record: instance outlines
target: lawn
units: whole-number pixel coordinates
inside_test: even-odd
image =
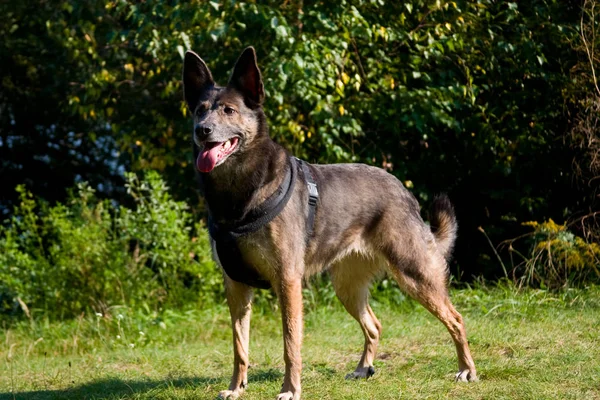
[[[418,399],[431,398],[506,399],[600,399],[600,289],[568,290],[553,294],[540,290],[519,292],[512,288],[453,289],[451,297],[465,318],[471,347],[481,382],[468,384],[452,382],[456,368],[456,356],[449,335],[438,321],[412,300],[405,300],[395,304],[374,301],[373,308],[383,324],[383,335],[376,363],[376,375],[367,381],[344,381],[345,374],[353,370],[362,350],[363,338],[357,323],[335,302],[328,305],[307,304],[303,356],[303,399]],[[0,399],[212,399],[228,385],[232,355],[228,313],[224,305],[201,311],[152,313],[115,308],[107,315],[84,316],[71,322],[27,321],[0,332]],[[255,312],[252,322],[249,387],[243,399],[274,399],[281,385],[283,374],[282,344],[279,312],[267,309]]]

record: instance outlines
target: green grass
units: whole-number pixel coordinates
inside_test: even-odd
[[[453,290],[452,297],[465,319],[472,350],[481,382],[469,384],[453,383],[456,366],[456,355],[449,335],[441,324],[416,303],[408,300],[398,305],[375,303],[373,308],[384,326],[374,377],[366,381],[345,381],[344,376],[354,368],[360,356],[363,340],[357,323],[336,303],[330,306],[308,305],[303,352],[303,399],[411,399],[434,398],[503,399],[600,399],[600,289],[572,290],[553,295],[543,291],[516,292],[510,288]],[[224,306],[198,312],[153,314],[114,309],[109,317],[85,317],[66,323],[28,322],[0,331],[0,399],[211,399],[228,385],[232,355],[228,312]],[[243,399],[273,399],[278,392],[283,378],[282,342],[279,313],[271,310],[254,313],[252,324],[249,388]]]

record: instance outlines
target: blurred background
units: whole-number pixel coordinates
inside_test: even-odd
[[[220,273],[210,259],[201,198],[197,194],[191,143],[192,124],[182,98],[181,73],[184,51],[193,49],[206,61],[218,82],[225,84],[237,57],[248,44],[256,48],[267,94],[265,106],[272,137],[296,155],[314,163],[363,162],[387,169],[416,195],[425,211],[436,193],[448,193],[456,208],[460,230],[451,270],[454,282],[507,279],[522,285],[554,288],[598,282],[600,275],[599,219],[600,147],[600,4],[593,0],[469,1],[374,0],[338,1],[60,1],[0,1],[0,269],[0,314],[10,317],[33,313],[67,318],[87,309],[105,310],[115,303],[153,308],[204,304],[222,299]],[[326,279],[315,284],[329,295]],[[375,290],[386,290],[391,283],[385,280]]]

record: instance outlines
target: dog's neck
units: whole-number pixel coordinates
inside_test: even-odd
[[[227,224],[239,220],[250,210],[258,206],[278,188],[285,176],[288,160],[288,153],[266,134],[253,141],[252,149],[248,149],[214,170],[208,174],[201,174],[200,178],[204,197],[213,220],[220,224]]]

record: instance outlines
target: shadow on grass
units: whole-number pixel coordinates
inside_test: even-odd
[[[66,389],[56,390],[39,390],[11,393],[0,390],[0,400],[30,400],[71,399],[94,399],[98,400],[112,398],[126,399],[136,397],[147,392],[172,388],[187,388],[191,390],[212,385],[221,388],[215,391],[214,396],[217,396],[218,390],[226,389],[230,379],[223,377],[215,378],[205,377],[182,377],[178,378],[166,378],[162,380],[124,380],[117,378],[110,378],[93,381]],[[281,380],[283,375],[279,370],[273,369],[249,371],[249,383]]]

